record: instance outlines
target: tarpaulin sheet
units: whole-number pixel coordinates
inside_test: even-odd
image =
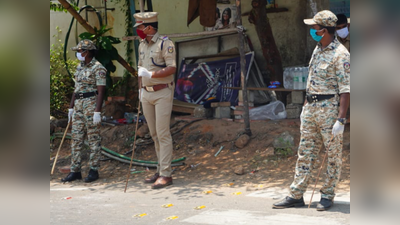
[[[241,72],[240,65],[240,57],[236,57],[234,58],[195,64],[186,64],[184,60],[182,60],[176,85],[174,98],[188,103],[201,104],[211,97],[216,97],[221,102],[231,102],[231,105],[237,105],[238,94],[238,90],[227,89],[222,87],[240,87],[240,76]],[[251,65],[254,57],[254,52],[246,53],[246,77],[248,77],[249,66]]]

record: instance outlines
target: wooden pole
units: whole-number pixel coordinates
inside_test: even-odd
[[[139,0],[140,8],[140,12],[143,13],[144,11],[144,5],[143,0]]]
[[[53,164],[51,172],[51,176],[53,174],[57,161],[59,153],[60,150],[63,143],[65,137],[69,128],[69,126],[71,122],[70,121],[67,125],[66,129],[63,136],[59,147],[55,158]]]
[[[95,31],[93,27],[87,23],[87,21],[83,19],[73,7],[65,0],[58,0],[63,7],[83,26],[89,33],[94,34],[95,34]],[[134,68],[129,65],[119,54],[118,57],[117,61],[134,76],[136,76],[136,72]]]
[[[238,29],[238,35],[239,43],[238,43],[240,55],[241,75],[241,84],[243,97],[244,113],[243,115],[244,119],[245,131],[244,129],[245,134],[251,136],[250,123],[249,118],[248,97],[246,80],[245,78],[246,70],[245,65],[246,67],[246,62],[244,48],[244,43],[245,41],[243,32],[241,12],[241,0],[236,0],[237,15],[236,16],[236,22]]]
[[[230,28],[232,29],[227,29],[212,31],[206,31],[198,32],[186,33],[180,34],[182,33],[176,34],[168,34],[168,36],[169,38],[182,37],[203,36],[207,36],[223,34],[233,34],[237,32],[237,29],[235,28]],[[121,38],[125,41],[134,40],[140,40],[142,39],[138,36],[126,36]],[[163,36],[162,34],[159,35]]]

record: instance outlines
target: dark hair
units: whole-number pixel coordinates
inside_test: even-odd
[[[336,31],[336,27],[330,27],[322,26],[321,25],[322,29],[327,29],[328,33],[332,35],[334,35]]]
[[[148,26],[150,25],[151,26],[156,29],[158,29],[158,22],[154,22],[152,23],[143,23],[143,25]]]
[[[221,17],[219,8],[217,6],[216,11],[217,15],[218,13],[218,18],[220,18]]]
[[[226,11],[230,20],[231,17],[231,9],[230,8],[226,8],[226,10],[225,8],[222,14],[224,14]],[[222,24],[224,24],[225,21],[223,15],[222,16],[222,22],[221,20]],[[227,22],[229,25],[229,20]]]
[[[336,15],[338,20],[337,21],[337,25],[347,24],[348,22],[347,23],[347,18],[345,14],[340,14]]]

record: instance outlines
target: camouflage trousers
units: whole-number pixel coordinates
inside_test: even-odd
[[[320,101],[312,104],[308,103],[304,106],[301,119],[301,133],[300,142],[298,150],[298,158],[295,170],[294,182],[290,186],[290,193],[292,198],[299,199],[301,198],[306,190],[309,183],[312,170],[322,144],[323,142],[326,150],[329,145],[327,160],[326,178],[324,185],[320,190],[322,198],[332,199],[336,196],[334,190],[339,180],[342,163],[342,147],[343,135],[337,135],[330,144],[332,128],[338,117],[338,111],[339,107],[337,98],[332,98],[332,99]]]
[[[72,151],[71,168],[71,172],[81,172],[81,151],[84,144],[84,138],[86,132],[89,144],[90,151],[89,164],[90,168],[97,171],[99,168],[99,162],[101,155],[101,146],[100,125],[93,125],[93,117],[95,109],[96,103],[96,96],[87,98],[75,100],[74,113],[72,119],[72,146],[71,144]]]

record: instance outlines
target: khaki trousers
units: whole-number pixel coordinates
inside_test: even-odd
[[[161,176],[170,177],[172,172],[171,166],[173,147],[172,141],[172,137],[170,131],[170,122],[172,110],[173,102],[173,93],[174,88],[172,86],[158,91],[153,92],[149,92],[144,90],[142,94],[142,100],[143,112],[145,117],[153,140],[155,144],[155,148],[158,160],[157,172]]]

